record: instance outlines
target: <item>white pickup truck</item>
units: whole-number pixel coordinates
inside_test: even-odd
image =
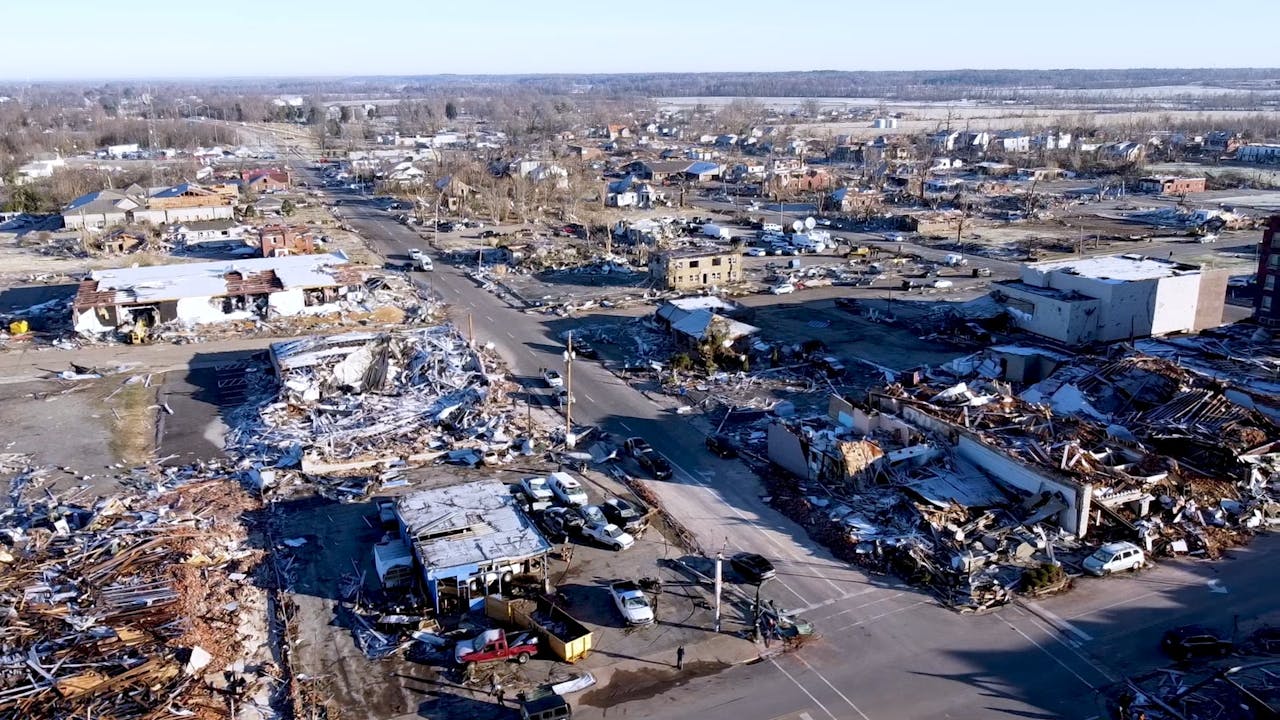
[[[638,583],[631,581],[621,581],[610,584],[610,592],[617,607],[628,625],[645,625],[652,624],[655,620],[653,609]]]

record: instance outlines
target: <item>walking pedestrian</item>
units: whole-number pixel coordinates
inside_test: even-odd
[[[499,687],[496,692],[496,698],[500,706],[505,706],[505,690],[501,687]]]
[[[677,648],[676,655],[676,664],[677,670],[682,670],[683,668],[685,656],[685,649],[683,645],[682,645]]]

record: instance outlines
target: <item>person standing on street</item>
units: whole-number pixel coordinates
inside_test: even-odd
[[[677,670],[683,670],[684,661],[685,657],[685,649],[683,645],[682,645],[677,648],[676,655],[676,664]]]

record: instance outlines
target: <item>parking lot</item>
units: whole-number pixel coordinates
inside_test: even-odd
[[[278,505],[272,521],[277,551],[292,576],[289,597],[295,606],[296,669],[312,679],[316,691],[349,717],[385,718],[446,711],[501,716],[489,689],[494,681],[503,687],[508,697],[590,671],[596,685],[573,702],[586,711],[637,698],[637,692],[660,692],[666,686],[718,671],[758,656],[754,643],[738,637],[750,624],[749,592],[731,588],[726,594],[721,633],[715,633],[710,567],[686,554],[659,521],[636,533],[635,544],[623,551],[609,549],[576,534],[553,546],[546,571],[555,602],[592,632],[591,652],[572,666],[544,652],[524,665],[511,662],[480,665],[468,676],[455,665],[447,651],[431,654],[419,643],[380,661],[370,661],[357,646],[342,606],[352,583],[360,583],[365,593],[380,592],[371,549],[385,534],[375,502],[341,503],[315,499]],[[627,625],[608,591],[611,582],[642,579],[657,619],[652,625],[634,627]],[[593,504],[615,496],[638,502],[617,479],[594,471],[572,474],[582,482]],[[410,474],[410,491],[446,482],[494,476],[494,471],[449,469],[447,477],[426,468]],[[458,637],[471,637],[495,623],[480,610],[442,623]],[[498,478],[517,488],[521,476],[550,474],[556,466],[535,465],[498,472]],[[676,672],[676,650],[686,650],[686,671]]]

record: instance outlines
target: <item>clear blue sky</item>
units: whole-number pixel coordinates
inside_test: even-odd
[[[1280,24],[1280,0],[1066,0],[1054,3],[1031,0],[620,0],[217,0],[210,2],[138,0],[7,0],[0,29],[0,78],[11,80],[107,78],[480,73],[851,70],[993,68],[1263,67],[1280,65],[1280,54],[1270,36]]]

